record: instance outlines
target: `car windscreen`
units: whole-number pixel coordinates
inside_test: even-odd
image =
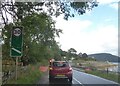
[[[68,62],[53,62],[53,66],[56,67],[67,67],[68,66]]]

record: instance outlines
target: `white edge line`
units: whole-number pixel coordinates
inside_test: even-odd
[[[84,74],[92,76],[103,80],[108,81],[114,84],[119,84],[119,83],[106,79],[101,77],[90,74],[84,73]],[[81,71],[73,70],[79,72]]]
[[[82,83],[75,78],[73,78],[73,79],[83,86],[84,86]]]
[[[73,81],[72,84],[75,84]]]

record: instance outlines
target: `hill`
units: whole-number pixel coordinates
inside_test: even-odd
[[[118,58],[120,63],[120,57],[107,53],[98,53],[96,54],[91,54],[87,56],[91,58],[93,57],[98,61],[105,61],[114,62],[118,62]]]

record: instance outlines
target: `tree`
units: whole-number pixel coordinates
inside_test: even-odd
[[[68,20],[69,17],[73,17],[76,15],[70,10],[74,10],[80,15],[84,14],[86,11],[87,10],[92,10],[92,8],[93,8],[97,6],[98,6],[98,2],[95,0],[93,0],[89,1],[89,0],[85,2],[78,2],[70,1],[68,2],[63,0],[62,2],[62,0],[48,1],[50,0],[46,1],[46,0],[43,2],[15,2],[14,4],[13,0],[8,0],[10,1],[2,1],[1,4],[0,9],[1,7],[1,11],[0,13],[2,17],[3,21],[3,22],[5,25],[9,23],[9,19],[8,16],[10,15],[15,19],[13,20],[17,21],[21,20],[21,22],[23,18],[29,15],[31,15],[35,13],[41,14],[42,13],[47,13],[47,15],[55,16],[57,17],[62,14],[64,14],[64,19]]]
[[[60,48],[58,44],[58,42],[54,41],[53,45],[51,45],[49,49],[50,49],[50,52],[49,52],[51,56],[50,57],[55,59],[56,60],[61,60],[61,52]]]
[[[64,50],[60,49],[61,55],[62,57],[67,56],[67,51],[62,51]]]
[[[78,52],[73,48],[71,48],[67,51],[73,54],[76,54]]]
[[[10,24],[5,26],[2,31],[2,35],[4,43],[2,45],[2,57],[5,57],[1,59],[8,59],[10,54],[10,36],[12,35],[10,35],[13,25],[11,22]]]
[[[57,52],[58,54],[59,47],[56,42],[55,39],[56,35],[57,36],[59,37],[59,33],[63,32],[59,29],[56,29],[54,23],[55,25],[55,23],[49,15],[48,17],[45,13],[39,14],[39,15],[35,13],[36,14],[33,14],[29,16],[24,17],[21,22],[15,22],[15,25],[22,26],[23,28],[24,33],[23,34],[23,46],[24,44],[23,49],[24,55],[23,53],[22,61],[25,61],[25,59],[29,60],[31,62],[35,62],[40,61],[40,60],[45,58],[46,59],[51,58],[48,56],[52,55],[46,51],[48,51],[50,46],[55,47],[55,48],[54,52]],[[4,26],[6,27],[4,28],[3,29],[3,36],[4,44],[2,45],[4,49],[3,52],[4,53],[3,58],[7,57],[8,58],[9,58],[10,44],[9,46],[10,41],[11,31],[14,25],[12,23]],[[54,54],[55,56],[55,53],[53,53]]]
[[[31,37],[29,38],[31,42],[34,41],[38,43],[40,42],[41,43],[45,45],[52,45],[53,42],[55,38],[55,36],[58,36],[59,38],[59,33],[60,33],[63,31],[59,29],[56,29],[54,23],[55,25],[55,23],[49,15],[48,17],[45,13],[39,14],[39,15],[35,13],[35,14],[25,17],[22,21],[21,25],[26,29],[24,29],[25,35],[24,33],[25,37]]]
[[[80,57],[82,57],[82,53],[81,52],[77,55]]]
[[[76,54],[77,52],[74,48],[70,48],[68,51],[67,55],[68,59],[72,59],[70,58],[75,57],[78,55]]]
[[[82,56],[83,58],[87,58],[89,56],[85,53],[83,53]]]

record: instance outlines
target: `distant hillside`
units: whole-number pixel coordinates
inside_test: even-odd
[[[119,59],[119,63],[120,61],[120,57],[107,53],[99,53],[95,54],[91,54],[87,56],[92,57],[94,57],[96,60],[101,61],[107,61],[114,62],[118,62],[118,57]]]

